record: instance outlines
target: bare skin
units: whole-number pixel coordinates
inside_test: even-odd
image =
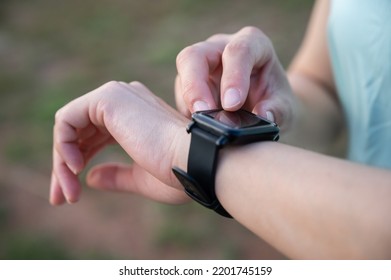
[[[307,35],[299,52],[287,73],[281,67],[269,39],[257,28],[246,28],[233,35],[216,35],[206,41],[187,48],[177,57],[178,77],[176,81],[176,98],[180,113],[171,108],[138,82],[127,83],[111,82],[71,102],[57,112],[54,130],[53,169],[50,198],[51,204],[74,203],[80,198],[80,183],[77,176],[92,156],[106,145],[117,142],[136,162],[130,166],[117,163],[110,163],[94,167],[87,176],[87,183],[92,187],[107,190],[132,192],[159,201],[175,204],[189,201],[171,170],[173,165],[186,170],[190,138],[185,129],[190,111],[222,106],[229,111],[244,107],[280,123],[287,141],[293,143],[302,135],[322,135],[311,138],[309,144],[316,149],[334,141],[343,127],[343,118],[336,96],[330,68],[324,34],[329,1],[317,1]],[[236,220],[288,256],[294,258],[391,258],[391,224],[388,219],[391,208],[391,171],[357,164],[285,144],[264,142],[238,147],[224,148],[220,154],[216,180],[216,193],[222,204]]]

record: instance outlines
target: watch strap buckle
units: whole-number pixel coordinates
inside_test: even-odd
[[[216,196],[212,196],[207,192],[202,187],[196,180],[180,168],[174,166],[172,169],[173,172],[184,188],[186,194],[194,200],[205,207],[213,210],[219,214],[225,217],[232,218],[232,217],[223,207],[218,200]]]

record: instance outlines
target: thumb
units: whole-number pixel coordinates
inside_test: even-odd
[[[91,169],[87,175],[87,184],[93,188],[109,191],[117,191],[138,194],[153,200],[165,203],[176,204],[180,204],[189,200],[186,194],[182,191],[169,186],[157,179],[137,164],[129,165],[118,163],[109,163],[96,166]]]
[[[132,170],[131,166],[127,166],[122,164],[110,163],[112,164],[105,164],[99,165],[94,167],[88,172],[86,180],[88,185],[94,188],[105,190],[116,191],[125,191],[132,192],[132,186],[128,183],[131,178],[131,174]]]

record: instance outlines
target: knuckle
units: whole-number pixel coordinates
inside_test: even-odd
[[[273,58],[274,54],[274,50],[273,45],[270,39],[261,31],[257,28],[250,26],[244,28],[234,37],[232,41],[228,43],[224,51],[223,56],[226,59],[232,57],[239,57],[248,59],[252,63],[257,63],[263,64],[267,61]]]
[[[108,82],[107,82],[103,85],[101,87],[102,89],[107,90],[111,92],[112,91],[114,92],[118,90],[118,89],[123,87],[123,84],[122,83],[118,81],[113,80]]]
[[[113,102],[117,99],[116,96],[120,94],[124,89],[125,83],[118,81],[113,80],[108,82],[107,82],[100,87],[95,93],[97,95],[94,99],[96,103],[93,104],[95,104],[94,111],[93,115],[97,116],[106,115],[111,111],[111,109]],[[101,117],[97,117],[98,120]]]
[[[103,97],[107,95],[119,94],[123,94],[125,92],[130,92],[135,93],[141,90],[147,90],[147,87],[142,83],[138,81],[133,81],[128,83],[121,81],[109,81],[100,87],[98,92],[103,93]]]
[[[218,33],[213,35],[209,37],[208,37],[206,41],[221,41],[227,38],[229,35],[222,33]]]
[[[245,54],[250,53],[251,49],[250,44],[247,42],[248,41],[241,38],[240,39],[232,41],[229,43],[227,45],[224,51],[224,54],[229,55],[229,56],[234,55],[238,53],[243,53]]]
[[[272,43],[270,39],[263,31],[256,27],[252,26],[247,26],[243,28],[242,28],[240,32],[239,33],[243,35],[243,37],[247,38],[247,40],[256,41],[257,41],[263,44],[263,45],[272,46]]]
[[[137,87],[144,87],[144,86],[141,82],[137,81],[133,81],[129,83],[130,86]]]
[[[189,58],[197,57],[200,56],[201,52],[200,43],[198,43],[193,45],[192,45],[185,48],[177,55],[176,62],[177,67],[179,68],[187,62]]]
[[[65,109],[61,108],[57,110],[55,114],[55,124],[57,124],[61,122],[63,118],[63,112],[64,110]]]
[[[114,96],[118,95],[122,95],[124,91],[130,90],[131,84],[120,81],[116,81],[115,80],[107,82],[100,87],[96,93],[98,96],[97,98],[101,100],[106,101],[106,99],[110,99],[114,98]]]
[[[137,92],[137,91],[150,92],[148,88],[142,83],[138,81],[133,81],[126,85],[132,88]]]
[[[247,34],[252,35],[263,35],[263,33],[259,28],[252,26],[246,26],[241,29],[239,33]]]

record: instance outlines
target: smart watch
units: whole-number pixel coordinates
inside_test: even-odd
[[[177,167],[173,167],[173,172],[183,186],[186,193],[194,200],[202,205],[215,211],[221,215],[226,217],[233,218],[223,207],[217,198],[215,191],[215,178],[218,155],[219,150],[227,145],[243,145],[260,141],[277,141],[279,138],[279,128],[276,123],[270,121],[245,110],[241,110],[234,112],[230,112],[219,109],[214,110],[199,111],[192,114],[192,120],[187,127],[187,132],[191,134],[191,140],[188,158],[187,173]]]

